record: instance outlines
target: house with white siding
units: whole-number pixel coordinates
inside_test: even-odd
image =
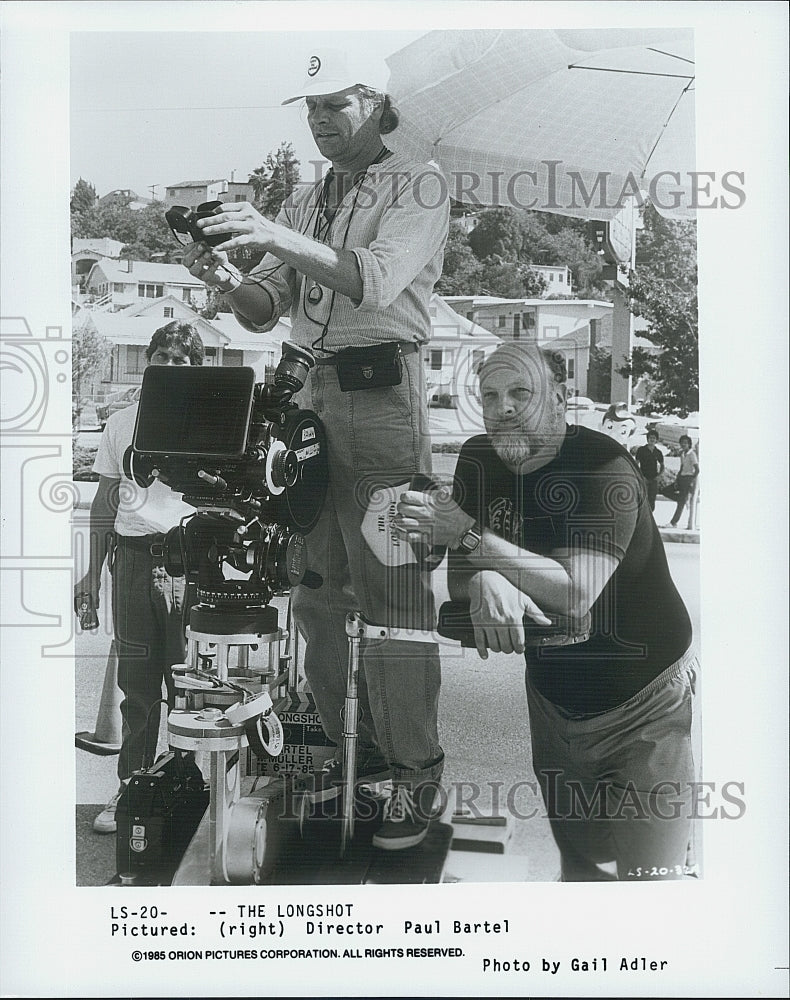
[[[484,327],[504,340],[519,340],[530,342],[547,343],[562,337],[593,319],[601,319],[612,312],[613,306],[611,302],[586,299],[554,299],[536,298],[510,299],[485,295],[447,296],[446,300],[452,308],[471,321]]]
[[[165,296],[172,296],[189,305],[200,308],[206,303],[206,287],[204,283],[191,275],[187,268],[180,264],[171,264],[145,261],[101,259],[94,264],[86,278],[85,289],[88,296],[113,311],[140,304],[146,300],[159,299]]]
[[[232,202],[251,201],[253,197],[253,186],[247,182],[238,182],[232,179],[213,179],[209,180],[183,181],[167,186],[165,190],[165,207],[169,209],[173,204],[194,209],[202,203],[217,200],[225,202]]]
[[[119,260],[124,243],[108,237],[100,238],[72,238],[71,261],[71,274],[72,296],[77,300],[85,293],[88,277],[94,264],[102,260]]]
[[[456,407],[465,395],[474,394],[476,368],[501,342],[499,337],[456,312],[443,297],[436,294],[431,297],[430,310],[432,333],[431,340],[422,350],[429,404]]]
[[[219,313],[210,320],[203,317],[178,295],[168,294],[152,300],[143,299],[119,311],[81,311],[78,321],[108,340],[112,346],[111,357],[105,369],[90,386],[80,386],[81,395],[99,400],[117,391],[140,383],[146,365],[145,350],[155,330],[173,320],[189,321],[197,328],[206,349],[205,365],[252,366],[259,381],[265,381],[279,362],[283,342],[292,339],[290,318],[283,317],[272,330],[264,334],[250,332],[240,325],[232,313]],[[473,392],[475,367],[500,344],[499,338],[454,312],[440,296],[433,294],[430,305],[432,337],[422,350],[429,404],[455,406],[461,396]]]
[[[118,391],[141,383],[146,364],[145,351],[155,331],[173,320],[188,322],[198,330],[205,348],[204,365],[253,367],[257,380],[263,383],[279,361],[282,342],[291,338],[290,320],[281,320],[273,330],[265,334],[251,333],[243,328],[232,314],[219,313],[216,318],[208,320],[179,298],[170,295],[116,312],[96,311],[83,313],[80,321],[112,344],[110,358],[103,372],[96,377],[91,385],[82,385],[80,391],[83,397],[101,400]]]

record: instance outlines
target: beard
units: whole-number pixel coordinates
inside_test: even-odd
[[[488,434],[493,449],[505,466],[515,473],[528,472],[545,464],[555,456],[564,438],[565,426],[563,413],[558,419],[549,421],[551,426],[542,428],[539,433],[511,427],[497,429],[490,428]]]
[[[495,452],[504,464],[509,468],[516,471],[529,460],[533,453],[532,443],[523,432],[496,432],[490,435],[491,444]]]

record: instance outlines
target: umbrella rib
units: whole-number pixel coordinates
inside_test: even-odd
[[[684,87],[669,114],[651,149],[646,161],[641,175],[644,176],[650,161],[660,141],[662,135],[669,123],[678,107],[680,102],[685,94],[689,91],[694,80],[694,78]]]
[[[676,54],[648,46],[648,51],[656,52],[657,54],[661,54],[671,58],[677,59],[684,62],[694,65],[694,60],[689,59]]]
[[[693,81],[696,77],[683,74],[676,74],[641,71],[626,70],[602,67],[592,67],[573,64],[569,64],[567,69],[579,69],[583,70],[625,74],[626,75],[641,75],[657,77],[674,78],[684,79]]]
[[[483,112],[507,99],[511,98],[516,94],[530,86],[531,81],[515,89],[509,94],[497,97],[485,105],[475,108],[473,112],[466,116],[450,123],[444,128],[443,135],[440,135],[433,139],[433,145],[436,146],[451,133],[473,119],[482,112]]]

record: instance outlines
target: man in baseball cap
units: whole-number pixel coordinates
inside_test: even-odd
[[[304,85],[283,104],[305,100],[307,122],[320,154],[332,164],[324,178],[293,190],[273,223],[248,203],[233,203],[198,224],[205,236],[225,235],[225,241],[213,249],[201,241],[188,248],[183,261],[193,275],[222,290],[242,326],[264,334],[284,315],[291,319],[293,342],[319,355],[298,402],[315,411],[325,426],[329,457],[329,488],[322,516],[308,537],[309,563],[324,583],[314,590],[296,586],[293,596],[294,618],[306,641],[304,667],[327,737],[338,746],[337,754],[307,781],[307,800],[320,811],[335,808],[343,793],[342,739],[348,647],[344,618],[350,611],[391,627],[430,632],[437,622],[428,569],[415,558],[398,565],[384,564],[362,534],[362,522],[377,490],[408,484],[416,474],[431,475],[431,451],[422,347],[431,339],[430,297],[441,272],[449,219],[448,184],[434,164],[421,163],[387,146],[399,119],[383,86],[383,70],[334,50],[315,50],[307,55]],[[390,852],[415,847],[426,837],[445,760],[437,731],[441,665],[436,642],[388,640],[366,644],[361,653],[357,779],[391,778],[393,791],[372,845]],[[226,252],[241,247],[268,251],[258,266],[244,276],[228,262]]]

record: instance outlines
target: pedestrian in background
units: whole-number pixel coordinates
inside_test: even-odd
[[[694,525],[694,508],[700,468],[697,456],[693,449],[692,439],[687,435],[682,435],[679,440],[681,451],[681,460],[680,467],[676,482],[678,493],[676,509],[672,518],[667,527],[677,528],[686,505],[689,505],[689,519],[686,530],[692,530]]]
[[[647,486],[647,495],[651,511],[655,511],[655,506],[658,488],[659,478],[664,469],[664,457],[662,452],[658,447],[658,432],[651,428],[646,435],[646,444],[637,449],[635,456]]]

